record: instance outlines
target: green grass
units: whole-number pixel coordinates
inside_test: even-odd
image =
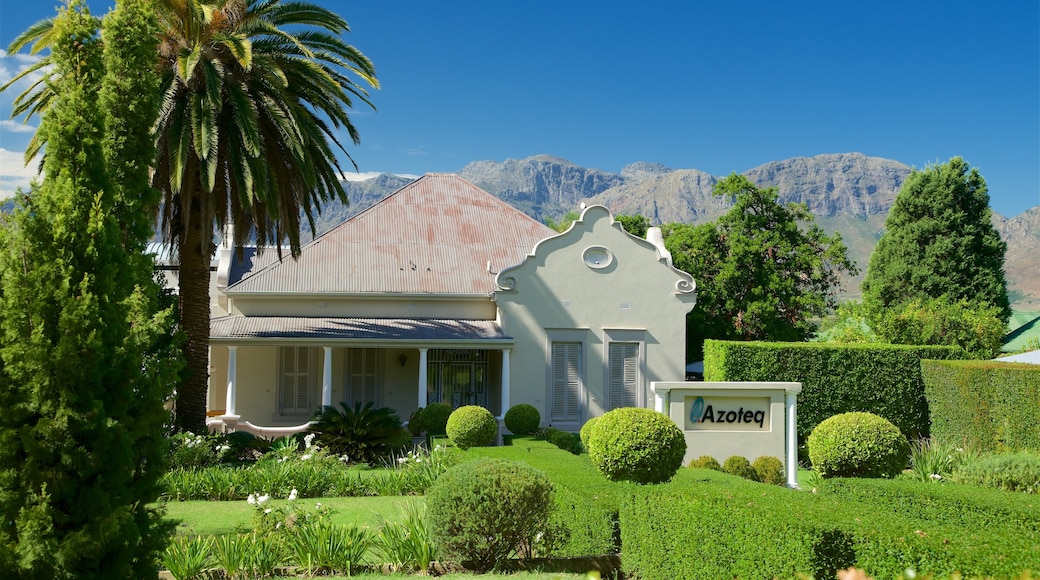
[[[438,580],[587,580],[588,576],[584,574],[562,573],[520,572],[508,574],[486,574],[456,573],[438,576]],[[402,579],[407,578],[411,579],[422,578],[422,576],[403,574],[356,574],[349,577],[353,579],[366,579],[371,580],[378,579],[383,580],[388,579]],[[329,580],[345,580],[347,577],[335,576],[326,578]]]
[[[192,501],[167,503],[167,518],[180,521],[176,533],[198,535],[220,535],[251,530],[255,507],[242,500],[226,502],[216,501]],[[377,529],[381,524],[381,518],[392,521],[402,519],[406,505],[424,502],[426,498],[419,496],[393,496],[389,497],[363,497],[300,499],[295,502],[300,508],[313,511],[317,502],[333,510],[332,522],[338,525],[352,524]],[[271,500],[268,505],[281,506],[288,504],[287,500]]]

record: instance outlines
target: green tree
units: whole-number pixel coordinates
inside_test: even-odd
[[[815,331],[817,318],[836,306],[835,294],[842,273],[857,273],[839,234],[828,236],[820,229],[804,204],[779,204],[775,188],[760,189],[744,176],[735,173],[716,183],[713,194],[734,198],[734,207],[716,221],[700,225],[670,224],[663,226],[666,247],[672,255],[675,267],[690,273],[697,283],[698,303],[687,317],[687,360],[701,360],[704,339],[804,341]]]
[[[156,562],[171,530],[155,506],[164,465],[163,423],[169,418],[163,403],[171,391],[179,365],[172,338],[174,311],[158,309],[159,288],[152,281],[152,265],[140,254],[150,232],[124,219],[148,188],[148,164],[137,164],[126,147],[147,142],[158,103],[150,67],[140,68],[140,55],[154,50],[156,21],[149,0],[123,0],[104,21],[102,36],[119,41],[101,46],[95,22],[81,2],[71,2],[52,23],[53,97],[38,129],[48,146],[43,182],[21,199],[15,213],[0,228],[0,474],[0,576],[6,578],[155,578]],[[122,78],[126,70],[137,71],[132,78]],[[114,138],[107,131],[128,132]]]
[[[964,299],[985,306],[997,307],[1005,324],[1011,314],[1003,268],[1006,245],[992,224],[987,185],[979,172],[958,156],[946,163],[930,166],[922,171],[914,171],[907,177],[886,219],[885,230],[872,254],[862,286],[864,304],[873,322],[887,309],[900,306],[914,300],[925,301],[931,298],[944,298],[952,304]]]
[[[353,163],[336,133],[343,130],[356,145],[360,137],[347,112],[357,100],[371,106],[365,86],[378,87],[372,62],[340,36],[349,30],[347,22],[333,12],[313,4],[275,0],[155,0],[160,26],[158,56],[161,104],[157,126],[153,184],[162,194],[161,229],[179,257],[180,320],[185,334],[184,353],[189,373],[177,394],[175,422],[180,430],[205,431],[206,395],[209,381],[210,261],[215,250],[214,229],[227,229],[237,249],[254,237],[259,247],[288,245],[293,258],[300,253],[300,214],[314,231],[314,215],[327,200],[349,201],[339,178],[342,172],[336,157],[337,148]],[[49,84],[43,82],[15,99],[14,114],[28,114],[45,109],[54,97]],[[10,53],[30,45],[35,51],[55,41],[45,20],[27,30],[10,44]],[[46,142],[37,135],[36,146]]]
[[[616,222],[620,223],[627,232],[641,239],[645,239],[649,228],[651,227],[650,220],[640,214],[634,215],[618,215],[614,218]]]
[[[560,233],[564,232],[569,229],[572,223],[580,218],[580,215],[575,211],[569,211],[563,216],[559,222],[555,221],[552,217],[546,217],[544,223],[550,228]]]

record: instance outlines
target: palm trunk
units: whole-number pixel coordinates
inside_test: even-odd
[[[215,248],[209,226],[202,218],[198,200],[191,204],[184,235],[179,238],[179,303],[181,324],[185,334],[183,349],[187,375],[177,392],[175,407],[175,425],[178,431],[206,432],[205,425],[209,376],[210,288],[210,260]]]

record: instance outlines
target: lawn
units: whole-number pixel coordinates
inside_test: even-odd
[[[167,518],[180,521],[176,533],[194,535],[220,535],[239,532],[249,532],[252,528],[252,521],[256,508],[245,501],[191,501],[167,503]],[[364,497],[305,499],[295,500],[299,508],[313,510],[318,502],[333,510],[332,522],[338,525],[350,524],[376,529],[385,520],[396,521],[403,516],[407,505],[424,503],[423,496],[392,496],[388,497]],[[269,507],[287,506],[288,500],[270,500]]]

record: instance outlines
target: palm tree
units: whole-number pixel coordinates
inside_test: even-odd
[[[181,324],[185,334],[184,354],[188,373],[177,392],[175,421],[178,430],[204,431],[209,362],[210,260],[215,250],[214,231],[235,223],[231,241],[239,249],[253,236],[259,248],[273,244],[281,257],[281,246],[287,243],[294,259],[300,252],[300,214],[304,214],[313,233],[315,212],[330,199],[348,200],[339,178],[342,172],[335,155],[338,148],[357,169],[336,134],[343,129],[355,145],[360,137],[348,114],[356,99],[372,107],[366,88],[352,77],[375,89],[379,87],[371,61],[340,37],[350,29],[346,21],[326,8],[307,3],[278,0],[155,0],[162,30],[158,57],[162,99],[155,134],[157,152],[152,185],[162,193],[162,204],[158,210],[164,239],[174,247],[179,258],[179,295]],[[39,83],[15,99],[14,114],[32,114],[45,108],[51,97],[46,83]],[[44,20],[17,37],[8,50],[14,52],[31,43],[34,52],[48,45],[50,28]],[[45,145],[35,140],[27,155]]]

